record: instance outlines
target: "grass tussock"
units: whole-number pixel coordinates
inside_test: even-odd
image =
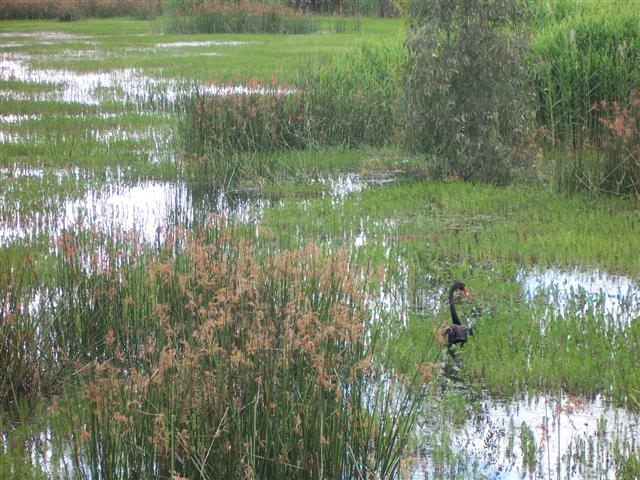
[[[222,478],[317,478],[396,477],[420,396],[418,378],[397,382],[392,373],[381,373],[373,356],[376,346],[365,301],[362,274],[349,260],[345,251],[326,258],[315,245],[262,258],[256,244],[227,229],[208,240],[190,237],[181,253],[171,254],[178,247],[170,242],[142,266],[140,260],[126,268],[109,267],[87,277],[80,262],[65,274],[75,286],[87,281],[87,288],[65,289],[65,300],[56,316],[60,322],[59,336],[81,325],[91,325],[92,339],[87,351],[65,352],[78,373],[79,397],[62,408],[71,423],[69,438],[78,472],[93,478],[153,477]]]
[[[276,152],[291,150],[342,148],[355,148],[363,145],[382,146],[394,142],[399,137],[398,102],[395,93],[395,79],[402,56],[400,50],[392,47],[364,48],[339,62],[333,62],[307,68],[302,71],[294,88],[284,89],[278,87],[262,88],[257,84],[252,86],[255,93],[232,95],[193,94],[183,101],[183,118],[179,128],[182,147],[188,158],[198,160],[193,163],[210,171],[228,170],[228,160],[235,153]]]

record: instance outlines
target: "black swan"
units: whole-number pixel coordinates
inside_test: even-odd
[[[464,283],[458,281],[453,283],[449,291],[448,298],[452,320],[452,324],[443,327],[440,332],[442,336],[447,337],[447,346],[449,350],[451,354],[451,347],[456,344],[463,346],[466,342],[469,335],[473,336],[473,329],[474,328],[462,325],[458,316],[454,305],[453,296],[455,291],[458,290],[462,291],[466,295],[468,295],[468,291]]]

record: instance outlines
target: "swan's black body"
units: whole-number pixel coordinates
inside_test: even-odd
[[[450,348],[456,344],[464,345],[466,342],[469,335],[473,336],[473,329],[474,328],[462,325],[456,311],[453,298],[454,292],[457,290],[461,290],[466,296],[468,293],[466,286],[461,282],[455,282],[451,287],[449,291],[448,297],[452,321],[452,324],[446,326],[441,330],[441,334],[447,338],[447,346]]]

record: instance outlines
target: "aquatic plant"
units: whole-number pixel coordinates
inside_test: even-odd
[[[106,262],[107,268],[85,276],[81,260],[64,275],[72,278],[56,316],[59,320],[57,335],[90,324],[93,338],[77,342],[89,350],[64,351],[81,373],[76,376],[79,393],[69,399],[66,414],[73,427],[69,431],[75,465],[81,474],[99,478],[120,478],[136,472],[144,476],[233,477],[244,474],[261,478],[337,478],[375,475],[382,479],[396,476],[422,394],[422,376],[414,375],[395,385],[393,372],[381,369],[375,356],[378,346],[364,301],[362,276],[343,250],[327,258],[314,246],[267,255],[238,229],[214,231],[208,238],[187,236],[185,249],[169,242],[155,255],[120,268],[115,258]],[[70,348],[70,336],[60,349]],[[72,291],[71,285],[86,286]]]
[[[0,20],[19,19],[52,19],[56,18],[62,21],[76,20],[87,17],[103,18],[112,17],[130,16],[140,19],[154,18],[162,13],[163,0],[0,0]]]
[[[380,146],[394,142],[398,137],[397,98],[395,94],[395,78],[402,52],[395,47],[373,48],[368,47],[347,56],[342,60],[319,65],[311,65],[302,71],[295,87],[250,85],[255,93],[227,95],[212,95],[197,92],[186,96],[182,102],[182,119],[179,125],[181,146],[188,166],[200,175],[211,176],[206,172],[216,172],[218,177],[228,178],[230,172],[240,171],[233,164],[236,153],[276,152],[301,149],[353,148],[363,145]]]
[[[31,256],[27,256],[21,265],[14,266],[3,265],[3,270],[0,276],[0,406],[14,408],[23,401],[31,405],[43,396],[51,394],[56,381],[57,370],[52,365],[53,354],[46,327],[42,319],[46,316],[38,311],[46,302],[43,296],[38,294],[39,285],[34,262]]]
[[[165,27],[165,31],[170,33],[253,33],[292,34],[302,34],[316,32],[319,28],[318,24],[313,17],[301,15],[297,11],[282,4],[266,3],[242,0],[238,2],[230,2],[222,0],[208,0],[204,2],[177,2],[171,9],[171,14]]]
[[[537,115],[545,137],[553,145],[566,145],[572,147],[598,146],[602,144],[606,131],[599,119],[604,115],[602,109],[593,107],[604,102],[627,102],[631,91],[640,89],[640,76],[635,68],[640,54],[638,27],[640,16],[635,5],[618,2],[605,2],[596,9],[587,2],[574,2],[577,11],[563,16],[561,21],[547,23],[532,41],[532,75],[537,91],[538,102]]]

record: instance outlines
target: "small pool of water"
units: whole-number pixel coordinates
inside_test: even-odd
[[[0,246],[19,240],[28,240],[47,233],[54,239],[65,229],[90,228],[101,233],[117,235],[134,234],[143,242],[152,242],[162,238],[168,227],[175,225],[188,226],[197,221],[203,221],[210,215],[217,215],[229,221],[246,223],[259,221],[269,201],[225,192],[211,187],[198,189],[196,194],[191,186],[174,182],[143,181],[127,185],[113,184],[100,189],[90,189],[80,198],[65,200],[59,210],[25,216],[16,216],[0,223]],[[29,173],[37,174],[37,170]]]
[[[583,315],[589,312],[604,315],[612,320],[615,324],[628,325],[630,321],[640,316],[640,285],[628,277],[620,275],[614,275],[600,270],[584,271],[577,269],[570,270],[548,269],[536,269],[528,271],[521,270],[516,278],[524,288],[525,299],[530,302],[539,295],[545,298],[549,306],[548,313],[553,315],[564,316],[569,310]]]
[[[427,455],[419,462],[412,478],[485,478],[507,480],[542,478],[615,479],[621,460],[640,448],[640,416],[625,410],[607,405],[598,397],[591,399],[563,396],[557,397],[534,397],[513,401],[482,400],[478,409],[457,427],[448,420],[424,415],[419,421],[419,430],[427,441],[424,451],[438,454]],[[444,463],[441,458],[449,458]]]

